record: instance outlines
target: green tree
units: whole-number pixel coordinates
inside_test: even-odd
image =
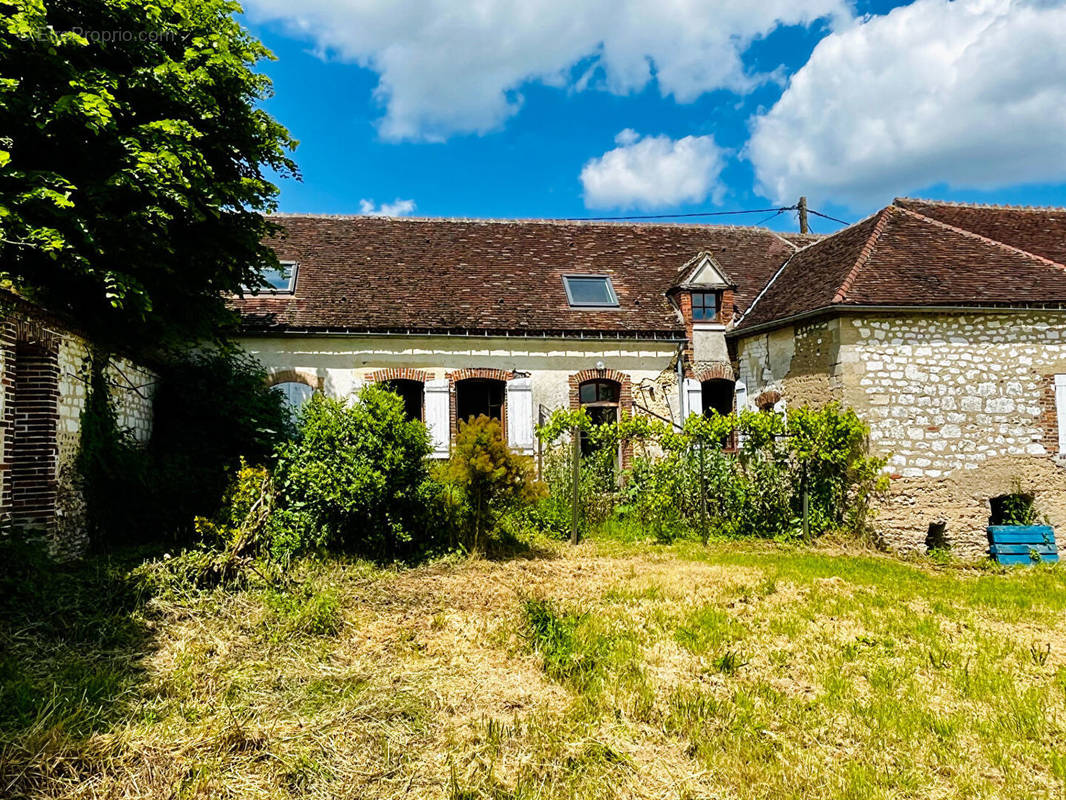
[[[504,441],[500,421],[482,415],[474,419],[460,422],[458,431],[445,472],[446,480],[463,489],[469,506],[470,526],[467,547],[472,552],[478,551],[490,526],[501,510],[520,503],[534,502],[542,495],[543,487],[534,480],[531,460],[514,453]]]
[[[212,335],[229,318],[223,296],[260,281],[261,269],[277,265],[276,256],[261,242],[274,228],[261,214],[274,209],[277,189],[267,175],[298,176],[289,154],[296,143],[279,123],[257,105],[272,92],[269,79],[253,70],[257,62],[273,55],[234,20],[239,4],[225,0],[0,0],[0,282],[54,309],[72,313],[99,342],[148,344]]]

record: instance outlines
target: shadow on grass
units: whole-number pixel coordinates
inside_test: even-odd
[[[63,565],[50,560],[41,547],[9,538],[0,541],[0,797],[22,797],[54,780],[78,780],[86,766],[78,745],[93,735],[111,730],[137,706],[143,675],[141,662],[153,643],[149,628],[138,612],[142,599],[128,575],[129,569],[144,558],[145,553],[127,552]]]

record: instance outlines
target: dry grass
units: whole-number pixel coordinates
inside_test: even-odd
[[[593,542],[534,560],[448,562],[405,571],[340,561],[300,565],[295,589],[196,593],[106,607],[85,630],[12,625],[0,631],[11,654],[0,668],[9,713],[0,734],[0,796],[114,798],[476,798],[1063,797],[1066,787],[1066,574],[1044,567],[1008,574],[906,563],[876,555],[799,551],[747,544],[651,546]],[[530,599],[542,600],[555,627],[536,629],[529,616]]]

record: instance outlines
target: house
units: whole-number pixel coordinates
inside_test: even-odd
[[[734,405],[735,380],[724,333],[736,314],[743,312],[783,263],[805,243],[760,228],[528,221],[494,221],[282,215],[277,218],[285,233],[273,243],[286,271],[271,277],[272,288],[234,301],[245,321],[244,347],[256,355],[290,398],[298,402],[313,390],[344,397],[368,383],[385,382],[402,394],[412,415],[427,422],[437,456],[447,456],[459,419],[483,413],[500,419],[511,446],[532,454],[536,421],[555,409],[588,406],[597,414],[652,413],[676,422],[705,403],[727,411]],[[687,391],[678,392],[680,375]]]
[[[264,290],[233,300],[244,321],[243,345],[268,367],[272,380],[296,404],[316,390],[343,397],[370,382],[387,383],[404,397],[409,413],[427,422],[437,456],[446,457],[459,420],[481,412],[500,419],[511,446],[533,453],[535,423],[557,408],[586,407],[599,418],[642,412],[680,423],[689,413],[839,402],[856,409],[871,427],[871,449],[889,457],[892,491],[877,519],[885,543],[904,551],[943,541],[968,554],[985,551],[984,532],[996,498],[1019,491],[1034,496],[1037,511],[1062,528],[1066,517],[1066,328],[1066,210],[971,206],[901,199],[871,217],[826,237],[783,235],[761,228],[663,224],[458,220],[280,215],[281,234],[273,243],[284,267]]]

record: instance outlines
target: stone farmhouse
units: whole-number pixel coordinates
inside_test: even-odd
[[[481,413],[500,418],[510,445],[532,454],[536,421],[558,407],[586,407],[599,418],[628,413],[654,414],[677,423],[692,413],[750,408],[771,411],[834,400],[855,408],[871,427],[871,448],[890,457],[892,493],[877,517],[884,542],[899,550],[923,549],[929,541],[943,541],[975,556],[986,550],[985,531],[997,497],[1020,491],[1034,496],[1037,511],[1062,530],[1066,520],[1066,340],[1066,210],[961,205],[901,199],[867,219],[827,237],[782,234],[751,227],[539,221],[493,221],[281,215],[282,234],[273,244],[284,266],[265,289],[233,301],[244,319],[243,346],[263,361],[279,388],[296,404],[316,390],[343,398],[370,381],[387,383],[404,398],[409,412],[429,426],[437,456],[446,457],[458,420]]]
[[[387,383],[404,398],[409,414],[427,422],[437,457],[446,457],[459,420],[482,412],[500,419],[511,446],[535,453],[534,425],[555,409],[585,407],[597,419],[648,413],[679,424],[690,414],[838,402],[856,409],[871,427],[871,449],[888,457],[892,489],[876,520],[885,544],[906,552],[944,541],[963,554],[978,555],[987,550],[984,530],[1004,494],[1032,494],[1037,512],[1062,531],[1066,523],[1066,209],[976,206],[901,199],[867,219],[826,237],[780,234],[762,228],[695,225],[417,219],[281,215],[282,234],[273,243],[283,265],[265,288],[232,300],[243,319],[242,344],[268,367],[272,382],[296,405],[317,391],[344,398],[369,382]],[[78,552],[84,541],[82,506],[73,470],[93,348],[74,324],[9,293],[0,294],[0,523],[43,529],[63,552]],[[120,357],[114,360],[107,379],[122,424],[143,442],[150,436],[153,370]]]

